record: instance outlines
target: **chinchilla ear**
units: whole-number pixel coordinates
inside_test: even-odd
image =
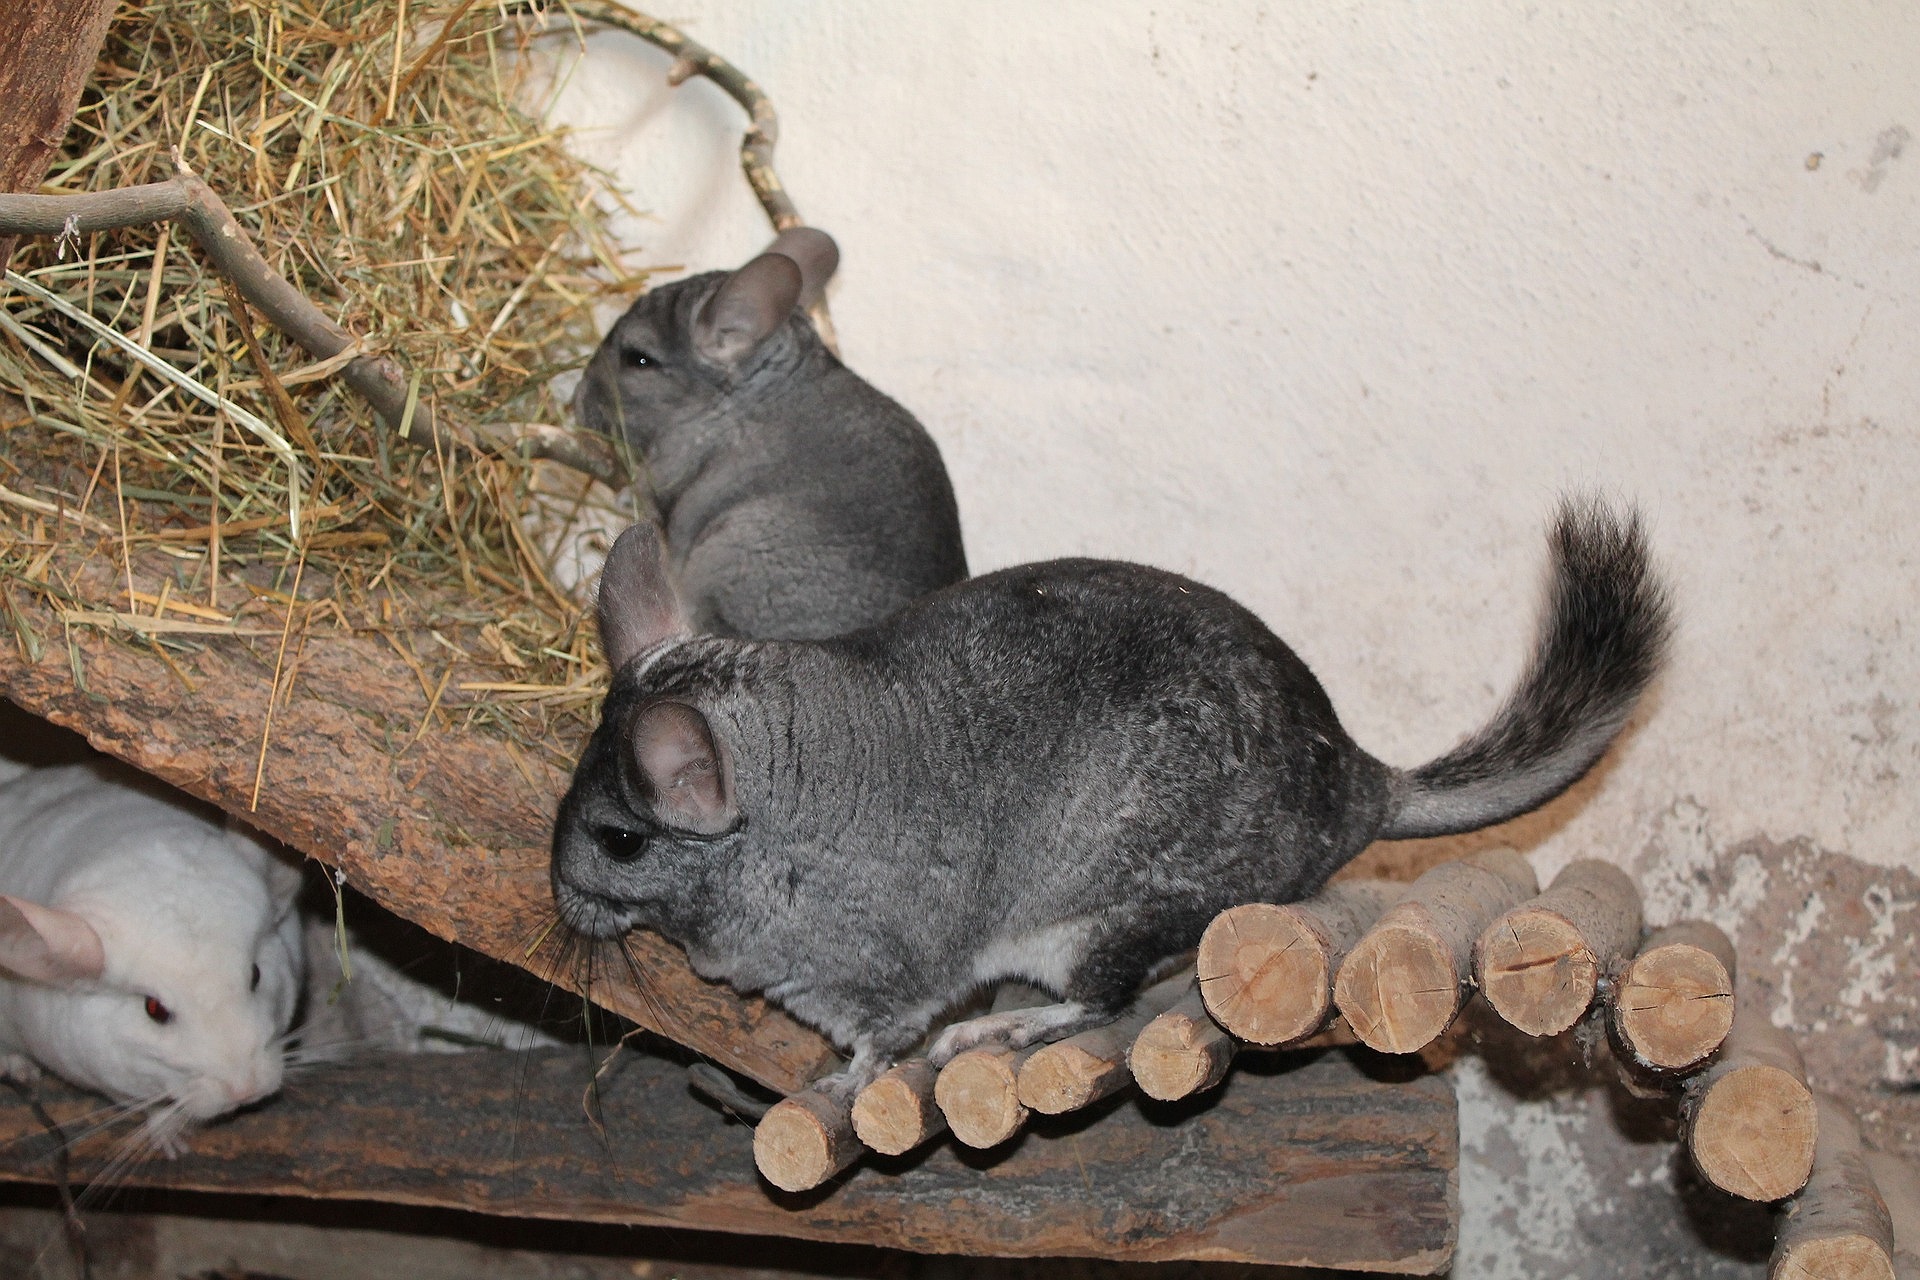
[[[91,924],[75,913],[0,894],[0,969],[25,979],[58,987],[98,979],[104,971],[104,953],[101,940]]]
[[[656,817],[671,828],[703,835],[718,835],[734,827],[739,812],[730,779],[707,720],[696,708],[682,702],[662,701],[640,708],[628,723],[628,739],[633,763],[653,804]]]
[[[631,526],[621,534],[607,556],[598,591],[598,618],[603,648],[611,670],[618,672],[627,662],[666,639],[691,632],[667,567],[664,543],[658,527],[648,521]]]
[[[782,325],[793,310],[803,289],[803,273],[796,261],[782,253],[763,253],[730,275],[702,307],[693,325],[694,346],[705,357],[724,364],[737,364]]]
[[[803,309],[812,307],[818,300],[837,268],[840,255],[836,244],[830,235],[816,228],[800,226],[781,231],[765,252],[780,254],[793,260],[801,269],[803,284],[796,304]]]
[[[262,876],[277,920],[292,910],[303,883],[302,855],[230,815],[225,820],[225,837],[229,846]]]

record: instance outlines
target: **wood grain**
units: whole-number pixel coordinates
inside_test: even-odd
[[[307,1076],[263,1107],[197,1134],[179,1162],[153,1161],[131,1171],[131,1185],[453,1207],[497,1215],[640,1224],[878,1245],[917,1252],[1292,1264],[1431,1275],[1449,1265],[1456,1232],[1457,1116],[1448,1082],[1434,1075],[1391,1085],[1368,1078],[1339,1053],[1288,1053],[1237,1074],[1204,1105],[1170,1109],[1115,1100],[1075,1117],[1051,1119],[994,1155],[960,1154],[947,1142],[904,1160],[866,1160],[827,1188],[795,1197],[771,1191],[753,1175],[752,1133],[693,1100],[677,1066],[626,1053],[601,1078],[594,1127],[580,1109],[592,1065],[575,1050],[529,1055],[497,1053],[381,1059]],[[50,1144],[22,1102],[0,1090],[0,1181],[46,1179]],[[83,1142],[74,1159],[78,1179],[96,1169],[116,1134]],[[96,1105],[87,1095],[52,1091],[48,1103],[57,1118],[73,1118]]]
[[[116,4],[111,0],[8,0],[0,24],[0,192],[32,191],[39,186],[63,139],[86,83],[90,80]],[[4,270],[15,242],[13,237],[0,237],[0,270]]]
[[[10,639],[0,638],[0,694],[29,711],[81,733],[95,746],[231,812],[345,874],[349,884],[430,932],[579,991],[585,976],[570,966],[547,972],[528,949],[553,920],[547,868],[551,820],[567,775],[557,763],[515,750],[488,731],[445,728],[426,714],[428,701],[416,675],[379,636],[316,626],[305,636],[291,693],[274,711],[258,811],[248,810],[275,668],[278,607],[260,612],[267,638],[221,637],[173,660],[195,684],[190,691],[160,658],[63,623],[38,600],[15,591],[12,604],[42,636],[70,636],[72,649],[49,642],[37,664],[28,664]],[[640,991],[621,964],[598,965],[590,994],[595,1001],[784,1094],[835,1068],[838,1059],[824,1039],[767,1004],[697,978],[677,946],[647,932],[628,935],[647,989]],[[447,688],[491,673],[455,664]],[[444,660],[428,674],[441,679]]]

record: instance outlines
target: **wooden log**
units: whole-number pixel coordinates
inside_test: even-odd
[[[1817,1125],[1815,1099],[1806,1082],[1804,1064],[1794,1040],[1753,1007],[1741,1011],[1716,1063],[1689,1082],[1680,1106],[1684,1140],[1695,1165],[1709,1182],[1735,1196],[1768,1203],[1795,1193],[1806,1184],[1814,1163]]]
[[[941,1070],[935,1085],[935,1098],[954,1136],[968,1146],[982,1149],[999,1145],[1017,1134],[1028,1118],[1029,1109],[1019,1100],[1017,1082],[1020,1066],[1043,1046],[1035,1045],[1015,1051],[1002,1046],[984,1046],[959,1053]]]
[[[1332,1017],[1334,977],[1346,955],[1383,912],[1404,896],[1408,886],[1399,882],[1355,880],[1333,884],[1314,897],[1287,905],[1256,903],[1237,906],[1219,914],[1203,934],[1195,961],[1200,987],[1209,1016],[1239,1040],[1267,1047],[1289,1043],[1318,1033]]]
[[[768,1110],[755,1129],[753,1149],[756,1168],[774,1185],[788,1192],[811,1190],[852,1164],[864,1149],[854,1130],[847,1100],[818,1089],[808,1089],[780,1101]]]
[[[1721,930],[1706,921],[1686,921],[1655,931],[1645,941],[1621,977],[1614,983],[1609,1008],[1610,1030],[1620,1051],[1641,1067],[1673,1072],[1689,1071],[1705,1061],[1722,1043],[1733,1025],[1735,960],[1732,944]]]
[[[1474,951],[1475,974],[1481,990],[1501,1018],[1531,1036],[1552,1036],[1570,1029],[1593,1003],[1603,979],[1624,965],[1641,939],[1641,905],[1639,891],[1630,877],[1616,866],[1593,858],[1569,862],[1546,892],[1501,915],[1481,933]]]
[[[870,1149],[885,1155],[899,1155],[913,1149],[944,1131],[948,1124],[934,1096],[938,1073],[925,1058],[916,1058],[899,1063],[862,1090],[855,1099],[852,1116],[856,1136]]]
[[[1780,1223],[1769,1271],[1770,1280],[1893,1280],[1894,1238],[1888,1207],[1876,1186],[1862,1150],[1856,1122],[1845,1106],[1829,1095],[1817,1095],[1818,1133],[1812,1174],[1805,1188],[1788,1205]]]
[[[113,0],[7,0],[0,42],[0,192],[32,191],[40,185],[63,139],[86,83],[91,79],[116,5]],[[0,271],[5,268],[14,245],[14,238],[0,236]]]
[[[1114,1022],[1041,1047],[1019,1069],[1016,1092],[1021,1105],[1043,1114],[1060,1114],[1079,1109],[1122,1088],[1133,1079],[1128,1064],[1130,1047],[1149,1024],[1193,989],[1193,974],[1189,969],[1144,991],[1126,1015]]]
[[[1896,1280],[1920,1280],[1920,1170],[1908,1161],[1889,1153],[1870,1151],[1865,1154],[1868,1168],[1887,1206],[1894,1237],[1893,1266]]]
[[[93,746],[242,817],[263,831],[342,871],[355,888],[432,933],[579,991],[586,974],[571,967],[549,968],[545,952],[529,956],[529,940],[557,936],[547,870],[554,809],[568,782],[564,765],[516,748],[503,732],[441,725],[419,678],[381,635],[318,627],[303,631],[299,677],[274,709],[270,735],[264,735],[283,613],[263,600],[243,607],[244,625],[270,637],[196,636],[197,650],[162,656],[112,641],[87,626],[69,626],[38,597],[15,592],[14,617],[43,636],[64,636],[33,662],[0,633],[0,694],[29,712],[82,733]],[[623,939],[646,988],[633,981],[624,962],[608,956],[594,969],[592,999],[784,1095],[838,1068],[839,1059],[825,1039],[769,1004],[696,977],[680,948],[651,933],[636,932]],[[460,683],[498,678],[487,666],[428,657],[423,674],[445,690],[438,707],[458,713]],[[443,616],[440,633],[470,652],[486,651],[476,627],[458,622],[469,604],[451,592],[445,601],[419,600],[423,616]],[[132,557],[135,587],[156,593],[173,572],[165,556]],[[256,767],[265,762],[257,809],[250,809]]]
[[[1178,1100],[1214,1087],[1224,1080],[1238,1044],[1208,1016],[1202,996],[1196,988],[1146,1026],[1134,1042],[1129,1055],[1129,1065],[1136,1083],[1147,1096],[1164,1101]]]
[[[1540,892],[1529,863],[1512,849],[1494,847],[1436,867],[1415,880],[1404,899],[1387,911],[1348,954],[1335,979],[1335,1003],[1361,1041],[1380,1052],[1414,1053],[1441,1035],[1457,1015],[1471,991],[1473,946],[1491,920]]]
[[[947,1254],[1301,1265],[1430,1274],[1447,1268],[1455,1232],[1458,1116],[1444,1076],[1389,1083],[1368,1078],[1341,1054],[1291,1054],[1278,1072],[1237,1073],[1208,1108],[1169,1127],[1126,1105],[1071,1133],[1037,1132],[989,1160],[942,1143],[901,1167],[858,1162],[828,1190],[790,1197],[752,1175],[751,1134],[690,1095],[679,1066],[641,1054],[624,1054],[600,1077],[594,1118],[580,1104],[597,1063],[576,1049],[527,1054],[474,1052],[453,1061],[437,1054],[360,1060],[295,1080],[282,1096],[196,1134],[181,1159],[138,1162],[123,1174],[126,1185],[209,1192],[376,1202],[489,1214],[775,1236]],[[19,1097],[0,1089],[0,1182],[47,1182],[53,1145]],[[97,1176],[126,1130],[116,1129],[77,1142],[72,1161],[75,1188]],[[77,1134],[99,1099],[44,1083],[51,1116]]]

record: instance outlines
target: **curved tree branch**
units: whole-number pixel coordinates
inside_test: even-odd
[[[102,192],[64,196],[0,194],[0,236],[15,234],[71,236],[167,221],[183,224],[207,255],[215,269],[278,328],[318,360],[329,360],[356,347],[360,340],[332,320],[268,264],[217,194],[175,156],[176,174],[166,181]],[[409,377],[399,364],[387,356],[369,353],[351,357],[339,374],[393,428],[423,447],[436,445],[447,450],[484,447],[474,432],[441,421],[417,394],[408,420]],[[627,482],[627,468],[611,442],[598,435],[533,424],[486,430],[484,448],[550,459],[590,475],[616,488]]]
[[[613,0],[576,0],[568,7],[577,17],[602,26],[625,31],[675,56],[666,79],[674,87],[695,76],[707,77],[746,110],[750,121],[742,140],[740,152],[742,171],[776,232],[806,224],[773,168],[774,151],[780,135],[776,109],[762,89],[736,65],[668,24]],[[837,353],[837,340],[824,296],[807,310],[824,342]]]

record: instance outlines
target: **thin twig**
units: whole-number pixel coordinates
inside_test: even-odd
[[[675,87],[698,75],[712,81],[745,110],[750,120],[741,142],[740,157],[743,174],[777,232],[806,224],[774,168],[773,159],[779,136],[778,114],[765,92],[737,66],[671,25],[613,0],[573,0],[568,10],[593,23],[627,32],[675,56],[666,80]],[[815,301],[809,312],[828,347],[837,349],[832,321],[823,297]]]
[[[169,221],[183,223],[220,273],[278,329],[320,361],[329,361],[358,346],[360,340],[327,318],[313,302],[271,268],[238,224],[220,197],[175,155],[176,175],[165,181],[109,191],[67,196],[0,194],[0,235],[73,235]],[[476,446],[473,434],[443,425],[426,403],[415,403],[410,421],[407,415],[410,379],[396,362],[382,354],[366,353],[347,360],[340,374],[396,431],[406,421],[410,438],[451,451]],[[600,436],[551,426],[528,424],[517,428],[493,428],[484,433],[493,450],[555,461],[620,488],[629,473],[616,450]],[[264,424],[229,405],[217,405],[258,434]],[[37,285],[9,273],[10,282],[44,297]],[[286,445],[270,428],[265,434],[278,450]]]

